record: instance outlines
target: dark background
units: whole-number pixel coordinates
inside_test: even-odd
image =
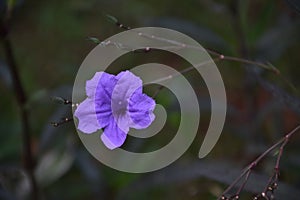
[[[34,169],[40,199],[216,199],[224,190],[240,173],[242,168],[295,127],[299,122],[300,106],[299,93],[300,55],[300,26],[299,3],[295,0],[239,0],[190,0],[186,1],[170,0],[150,0],[146,1],[130,0],[123,1],[119,0],[102,1],[98,0],[42,0],[38,1],[32,0],[0,0],[1,22],[0,79],[1,108],[0,124],[0,199],[30,199],[30,179],[24,167],[29,171]],[[83,59],[97,45],[85,38],[96,37],[103,40],[123,30],[107,20],[104,13],[114,16],[122,23],[131,27],[157,26],[169,28],[180,31],[192,37],[205,47],[226,55],[265,63],[270,62],[280,71],[280,75],[256,66],[226,60],[216,63],[222,75],[226,89],[228,101],[228,112],[224,130],[215,148],[206,158],[199,160],[197,155],[210,118],[209,99],[204,83],[192,71],[186,74],[200,99],[201,119],[198,136],[187,152],[173,164],[159,171],[142,174],[130,174],[117,171],[103,165],[90,155],[80,141],[72,122],[55,128],[50,123],[72,115],[70,107],[54,103],[50,97],[55,96],[71,99],[72,86],[78,69]],[[299,135],[295,134],[285,148],[280,167],[280,183],[275,195],[279,199],[297,199],[300,193],[300,178]],[[161,134],[146,142],[145,150],[157,149],[171,140],[179,122],[178,103],[170,91],[163,89],[155,99],[169,109],[168,121]],[[246,199],[263,190],[274,167],[277,154],[273,152],[255,168],[255,172],[243,191],[241,199]],[[146,54],[132,54],[115,64],[112,70],[119,71],[118,65],[133,66],[153,60],[167,64],[177,69],[183,69],[189,65],[165,52],[151,52]],[[14,55],[18,74],[27,98],[26,102],[20,103],[19,91],[14,87],[15,80],[7,54],[7,47],[5,43],[7,36]],[[22,109],[27,111],[29,140],[34,160],[29,167],[22,147],[24,143]],[[146,89],[149,93],[156,91],[154,87]],[[131,145],[126,143],[124,147],[131,149]]]

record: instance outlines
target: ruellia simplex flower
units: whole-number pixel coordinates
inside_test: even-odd
[[[101,135],[101,139],[108,149],[114,149],[121,146],[125,141],[129,128],[142,129],[146,128],[151,124],[155,117],[153,113],[155,102],[152,98],[142,93],[142,80],[129,71],[125,71],[120,73],[116,76],[103,72],[97,72],[93,78],[86,83],[86,91],[87,97],[76,109],[74,114],[79,120],[78,129],[85,134],[89,134],[103,128],[105,132]]]

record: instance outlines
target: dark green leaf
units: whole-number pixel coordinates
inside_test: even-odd
[[[109,21],[113,23],[117,23],[118,21],[116,17],[115,19],[115,17],[108,14],[104,14],[104,15],[108,20]]]
[[[91,41],[97,44],[100,44],[101,43],[99,39],[94,37],[87,37],[87,40]]]
[[[43,186],[49,185],[57,180],[69,170],[73,163],[74,159],[74,153],[67,147],[64,149],[62,149],[54,147],[54,148],[42,156],[38,163],[37,167],[36,168],[35,173],[38,183]]]
[[[54,96],[55,97],[51,97],[51,100],[55,102],[56,103],[62,104],[66,101],[61,97],[58,97]]]

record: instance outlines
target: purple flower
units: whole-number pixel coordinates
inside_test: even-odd
[[[114,149],[121,146],[125,141],[129,128],[142,129],[147,128],[153,121],[155,117],[153,113],[156,104],[152,98],[142,93],[142,80],[138,77],[128,71],[120,73],[116,76],[103,72],[97,72],[92,79],[86,82],[86,90],[87,98],[81,103],[79,105],[75,111],[74,115],[78,118],[79,122],[77,128],[84,133],[89,134],[97,131],[102,128],[104,129],[101,139],[108,149]]]

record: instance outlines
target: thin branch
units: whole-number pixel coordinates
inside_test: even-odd
[[[257,166],[257,165],[263,158],[280,145],[281,145],[280,148],[276,163],[275,167],[275,171],[276,175],[274,176],[278,176],[279,166],[281,156],[284,148],[288,142],[291,136],[297,132],[300,128],[300,125],[299,125],[289,133],[287,134],[276,143],[269,148],[265,151],[249,165],[245,168],[241,174],[228,186],[221,196],[221,197],[218,198],[219,200],[223,200],[227,198],[225,195],[231,191],[244,176],[248,177],[250,172],[251,174],[252,169]],[[239,195],[239,191],[238,193],[235,195]],[[248,180],[248,178],[245,179]],[[276,186],[277,188],[277,183]]]
[[[62,97],[53,96],[55,97],[51,97],[51,100],[57,103],[65,105],[69,105],[73,108],[74,107],[78,107],[79,105],[78,103],[74,104],[69,100]],[[73,120],[73,118],[71,117],[62,117],[60,121],[56,122],[51,122],[51,126],[52,124],[55,128],[56,127],[60,126],[69,122],[72,122]]]
[[[241,58],[229,56],[224,56],[224,59],[223,60],[233,61],[245,64],[255,65],[259,67],[263,68],[267,70],[269,70],[276,74],[276,75],[280,75],[281,74],[279,70],[272,65],[270,64],[266,64],[262,63],[249,60]]]
[[[60,126],[66,123],[68,123],[73,121],[73,118],[71,117],[65,117],[60,120],[61,121],[55,122],[51,122],[51,126],[52,124],[55,128],[56,127]]]
[[[75,105],[71,103],[73,102],[69,100],[62,97],[53,96],[52,98],[51,96],[51,100],[57,103],[66,105],[70,105],[74,106]]]
[[[215,58],[211,60],[209,60],[206,62],[201,63],[194,66],[191,66],[184,69],[175,74],[167,76],[167,77],[152,81],[154,83],[158,83],[164,81],[169,80],[178,76],[184,74],[200,67],[202,67],[206,65],[207,64],[211,64],[212,62],[216,62],[222,60],[220,59],[224,59],[221,57],[217,57],[219,58]],[[152,98],[155,98],[158,94],[164,87],[165,86],[159,85],[158,89],[155,92],[152,96]]]
[[[8,65],[10,67],[10,71],[13,81],[13,85],[16,97],[16,99],[20,109],[21,120],[22,126],[22,153],[23,165],[28,174],[31,186],[31,194],[33,200],[38,200],[38,189],[34,173],[35,162],[32,153],[32,148],[31,150],[32,145],[31,143],[30,128],[28,116],[28,112],[25,107],[27,100],[26,95],[19,76],[17,64],[14,55],[12,46],[8,35],[9,31],[7,27],[7,21],[1,21],[0,29],[2,42],[3,47]]]
[[[265,69],[270,70],[277,74],[280,74],[280,71],[276,68],[269,64],[265,64],[260,62],[257,62],[245,59],[230,56],[226,56],[213,50],[205,48],[200,48],[197,46],[189,45],[176,41],[165,38],[159,37],[152,35],[147,34],[145,33],[137,32],[138,35],[144,37],[151,39],[153,39],[171,44],[177,47],[195,49],[204,51],[202,50],[204,50],[208,52],[208,53],[219,57],[223,57],[223,60],[226,60],[240,62],[240,63],[256,65],[256,66],[261,67]],[[113,23],[118,27],[125,30],[130,30],[131,28],[118,21],[118,19],[110,15],[105,15],[109,21]],[[147,52],[151,49],[147,49],[149,50],[145,52]]]
[[[241,58],[230,56],[225,55],[213,50],[205,48],[200,48],[197,46],[189,45],[176,41],[165,38],[154,36],[156,35],[150,35],[145,33],[137,32],[138,36],[145,37],[151,39],[153,39],[164,42],[174,45],[175,46],[169,47],[166,49],[173,48],[180,48],[178,49],[187,48],[192,49],[203,50],[207,51],[209,54],[214,55],[218,57],[222,60],[232,61],[259,67],[270,71],[274,73],[275,74],[287,84],[293,91],[295,93],[298,95],[299,93],[298,89],[280,73],[280,71],[270,63],[266,63],[258,62],[242,58]],[[128,26],[126,26],[120,22],[119,21],[118,19],[113,16],[105,14],[108,20],[114,24],[118,27],[124,30],[127,30],[132,29]],[[103,42],[100,44],[109,45],[114,45],[119,48],[131,49],[129,48],[131,47],[127,47],[121,44],[116,44],[112,42],[109,41],[109,44],[104,44]],[[143,50],[147,53],[151,50],[148,46]],[[144,52],[139,50],[138,50],[138,52]],[[148,48],[146,51],[145,50],[147,48]],[[132,50],[135,51],[137,50]]]

